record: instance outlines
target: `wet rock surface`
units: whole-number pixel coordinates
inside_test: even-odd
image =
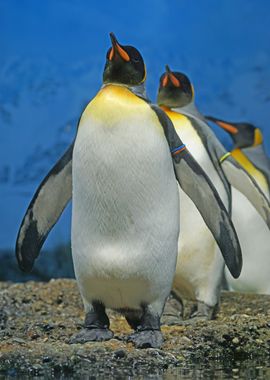
[[[223,293],[221,307],[217,320],[174,326],[163,325],[164,344],[161,349],[152,349],[138,350],[125,340],[131,331],[122,315],[110,312],[111,328],[115,332],[114,339],[107,342],[100,342],[68,345],[69,338],[82,327],[84,315],[81,301],[75,280],[60,279],[44,283],[30,282],[22,284],[0,283],[0,375],[13,377],[19,374],[36,375],[50,378],[60,376],[67,378],[88,376],[112,376],[118,378],[128,376],[164,376],[174,368],[188,368],[195,364],[205,366],[221,365],[225,362],[243,362],[253,360],[264,365],[270,361],[270,296],[233,293]],[[186,312],[192,305],[187,304]]]

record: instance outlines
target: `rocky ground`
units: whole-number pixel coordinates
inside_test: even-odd
[[[43,283],[33,282],[13,284],[4,282],[0,284],[0,378],[20,376],[42,376],[46,378],[58,377],[65,378],[96,378],[109,377],[124,378],[130,376],[154,378],[176,378],[173,374],[176,368],[183,378],[197,366],[202,366],[208,370],[221,368],[226,363],[256,363],[256,368],[260,368],[270,362],[270,296],[229,293],[223,293],[221,308],[217,320],[208,322],[198,322],[192,325],[162,326],[165,342],[161,350],[154,349],[138,350],[124,340],[131,330],[122,316],[110,313],[111,328],[115,333],[115,338],[107,342],[69,345],[68,340],[83,324],[83,309],[75,281],[62,279]],[[240,378],[237,374],[237,369],[230,365],[227,377],[214,377],[217,378]]]

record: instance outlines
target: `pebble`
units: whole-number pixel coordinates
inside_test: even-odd
[[[22,344],[26,343],[27,342],[23,339],[16,337],[15,336],[12,340],[12,341],[17,343]]]
[[[120,359],[125,358],[127,355],[126,351],[122,349],[119,349],[115,351],[113,355],[114,355],[115,358]]]
[[[31,369],[39,375],[44,370],[60,372],[61,376],[70,371],[78,378],[88,378],[90,374],[98,378],[133,378],[145,376],[145,378],[162,378],[163,368],[189,365],[194,362],[199,365],[206,360],[210,368],[213,361],[222,362],[225,354],[232,357],[239,352],[238,358],[256,356],[262,364],[265,357],[269,358],[270,323],[269,314],[265,314],[248,316],[247,305],[253,310],[261,308],[270,311],[270,297],[234,295],[230,303],[230,294],[222,295],[226,302],[226,307],[221,306],[222,310],[220,316],[215,321],[207,322],[203,325],[163,327],[164,337],[164,344],[161,350],[153,349],[140,350],[134,349],[133,344],[126,344],[125,340],[130,332],[123,318],[109,311],[112,327],[118,338],[107,342],[88,343],[84,345],[70,345],[62,342],[69,341],[68,337],[76,333],[76,326],[81,327],[84,315],[76,283],[69,280],[55,280],[50,283],[36,283],[18,284],[14,287],[10,286],[4,295],[0,291],[0,304],[2,308],[8,314],[8,324],[5,330],[0,330],[1,337],[0,344],[0,369],[6,371],[13,368],[19,368],[25,373]],[[21,304],[20,300],[26,297],[26,292],[33,296],[30,303]],[[59,303],[62,298],[65,308],[59,312]],[[235,378],[240,374],[235,370],[230,374]],[[53,304],[48,301],[51,297]],[[235,364],[231,363],[230,368]]]

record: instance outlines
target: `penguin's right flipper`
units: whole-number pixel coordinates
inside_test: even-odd
[[[19,266],[22,271],[29,272],[32,270],[35,260],[38,256],[44,242],[49,233],[61,215],[72,196],[72,155],[74,142],[72,144],[44,179],[38,188],[28,207],[19,230],[16,242],[16,255]]]
[[[239,277],[242,267],[242,257],[240,244],[234,227],[227,211],[214,186],[199,164],[195,160],[185,147],[176,132],[173,125],[164,112],[157,107],[152,105],[164,129],[164,132],[170,148],[172,156],[175,174],[180,186],[193,202],[197,208],[216,241],[220,249],[227,267],[234,278]]]

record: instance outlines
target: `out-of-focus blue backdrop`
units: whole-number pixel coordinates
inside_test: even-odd
[[[17,231],[21,220],[35,189],[49,169],[73,139],[77,121],[83,108],[100,88],[106,52],[110,44],[108,33],[113,30],[121,43],[134,45],[140,50],[146,62],[148,71],[147,88],[150,99],[155,100],[159,77],[168,62],[173,69],[188,73],[195,87],[197,105],[202,112],[237,121],[247,120],[262,128],[268,152],[270,152],[270,129],[268,123],[270,100],[270,2],[266,0],[170,0],[127,1],[67,0],[0,0],[0,211],[0,247],[2,258],[14,245]],[[70,238],[70,207],[49,237],[44,249],[50,249],[67,243]],[[226,134],[216,129],[224,144],[230,148],[230,139]]]

